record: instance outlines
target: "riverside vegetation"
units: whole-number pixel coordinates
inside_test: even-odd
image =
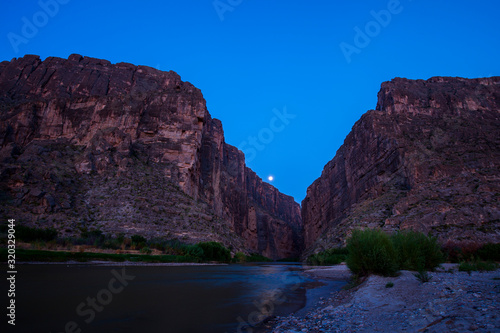
[[[446,261],[456,263],[460,263],[459,270],[464,271],[486,271],[495,270],[498,266],[496,262],[500,261],[500,244],[487,244],[475,247],[470,245],[465,247],[454,244],[439,245],[436,238],[415,231],[402,231],[389,235],[380,230],[375,229],[355,230],[347,241],[346,248],[329,249],[315,254],[308,257],[307,262],[313,265],[334,265],[345,262],[356,278],[375,274],[385,276],[395,276],[399,270],[418,271],[417,278],[423,282],[429,281],[432,277],[425,272],[432,271],[442,263]]]
[[[16,252],[17,260],[24,261],[36,261],[59,262],[71,260],[82,261],[95,260],[145,262],[172,263],[230,262],[248,262],[271,261],[270,259],[260,255],[254,254],[247,255],[238,251],[232,259],[230,249],[217,242],[200,242],[196,244],[186,244],[176,239],[172,240],[162,239],[147,239],[140,235],[133,235],[129,237],[122,235],[113,236],[104,234],[101,230],[82,230],[80,238],[59,237],[56,229],[41,229],[18,225],[16,229],[16,238],[18,245]],[[3,258],[7,256],[6,241],[7,237],[1,237],[0,252]],[[7,233],[6,225],[1,225],[0,234]]]
[[[497,310],[500,304],[498,296],[499,285],[498,264],[500,253],[500,244],[447,243],[441,246],[434,237],[411,231],[404,231],[390,235],[379,230],[368,229],[354,231],[347,241],[347,247],[343,249],[328,250],[310,257],[308,261],[327,259],[333,262],[339,260],[333,255],[346,250],[345,258],[346,264],[320,269],[312,269],[306,272],[317,277],[337,279],[352,273],[352,280],[343,290],[327,295],[311,311],[301,315],[294,314],[284,317],[277,317],[265,326],[273,333],[308,332],[462,332],[470,331],[485,332],[497,332],[500,328],[500,318]]]
[[[238,252],[231,256],[231,250],[216,242],[202,242],[195,244],[188,244],[175,239],[148,239],[139,235],[125,236],[121,234],[114,237],[99,230],[82,230],[79,238],[60,237],[56,229],[35,228],[20,225],[16,227],[16,240],[25,244],[16,250],[17,260],[34,261],[64,261],[71,260],[82,261],[97,260],[175,263],[196,263],[213,261],[238,263],[251,262],[269,262],[273,260],[259,254]],[[335,265],[345,262],[356,278],[374,274],[385,276],[395,276],[399,270],[409,270],[418,271],[425,281],[424,271],[432,271],[441,263],[445,261],[460,264],[459,270],[468,272],[475,271],[488,271],[495,270],[500,259],[500,244],[487,244],[480,246],[469,244],[465,246],[459,244],[449,243],[441,247],[435,238],[418,232],[404,231],[389,235],[379,229],[354,230],[345,248],[332,248],[309,256],[306,261],[309,265]],[[7,237],[1,237],[0,250],[1,256],[6,256],[5,244]],[[7,225],[0,225],[0,234],[7,234]],[[296,259],[290,258],[285,261],[296,261]]]

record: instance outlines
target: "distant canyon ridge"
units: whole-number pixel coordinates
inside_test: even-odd
[[[236,251],[261,254],[274,259],[298,257],[303,254],[343,244],[354,228],[381,228],[390,232],[403,229],[414,229],[435,235],[442,241],[499,242],[499,234],[500,78],[469,79],[436,77],[426,81],[398,79],[383,83],[376,110],[369,111],[357,122],[332,161],[327,164],[321,176],[309,187],[302,206],[261,179],[245,165],[244,153],[225,142],[221,121],[211,118],[201,91],[172,72],[164,72],[148,67],[107,61],[73,54],[67,59],[49,57],[43,61],[37,56],[30,55],[0,63],[0,215],[3,221],[14,218],[21,224],[43,228],[55,227],[62,236],[77,236],[83,230],[99,230],[112,235],[142,235],[148,238],[178,239],[185,242],[218,241]]]

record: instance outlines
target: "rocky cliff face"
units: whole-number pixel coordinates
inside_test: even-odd
[[[388,231],[413,229],[437,236],[441,242],[500,242],[500,204],[500,77],[477,79],[450,78],[436,77],[426,81],[420,80],[395,79],[382,84],[376,110],[369,111],[355,124],[334,158],[325,167],[321,176],[308,188],[306,197],[302,203],[302,214],[305,231],[305,245],[310,251],[324,247],[342,245],[353,228],[378,227]]]
[[[2,218],[17,218],[20,222],[45,227],[55,226],[63,233],[72,234],[83,228],[97,228],[110,233],[141,234],[150,237],[176,237],[188,241],[217,240],[239,249],[258,252],[273,258],[296,256],[301,250],[302,225],[299,205],[259,178],[245,166],[243,153],[225,143],[221,122],[211,118],[201,92],[189,83],[183,82],[175,72],[163,72],[147,67],[71,55],[68,59],[48,58],[42,62],[37,55],[0,63],[0,132],[1,188],[0,206]]]

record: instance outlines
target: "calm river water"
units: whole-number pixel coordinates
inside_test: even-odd
[[[251,332],[251,326],[268,315],[285,315],[299,310],[312,304],[317,298],[343,286],[345,282],[329,282],[321,287],[302,273],[302,267],[298,264],[261,264],[198,266],[117,266],[73,264],[27,264],[19,266],[16,281],[16,323],[15,332],[107,332],[164,332],[168,333],[187,332]]]

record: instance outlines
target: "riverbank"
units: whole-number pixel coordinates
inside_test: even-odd
[[[445,264],[443,269],[430,273],[432,279],[426,283],[422,283],[414,276],[414,272],[404,271],[397,277],[370,276],[355,288],[340,291],[331,295],[326,295],[313,310],[302,316],[294,315],[277,318],[267,324],[267,332],[279,333],[310,332],[463,332],[471,331],[480,332],[498,332],[500,328],[500,270],[489,272],[473,272],[469,275],[465,272],[458,272],[456,264]],[[345,265],[339,265],[326,268],[317,268],[308,270],[305,272],[319,278],[341,279],[350,273]]]
[[[64,262],[32,262],[28,261],[24,262],[18,262],[17,265],[65,265],[69,266],[72,265],[81,265],[104,266],[117,266],[121,267],[128,266],[126,267],[137,266],[167,266],[171,267],[184,266],[222,266],[229,265],[226,263],[188,263],[190,262],[182,263],[165,263],[145,262],[141,262],[123,261],[123,262],[105,261],[93,260],[84,262],[71,260]]]
[[[38,250],[16,249],[16,262],[25,262],[62,263],[77,262],[82,263],[86,263],[98,261],[104,261],[108,263],[118,263],[122,264],[126,262],[139,263],[173,263],[177,264],[182,263],[196,263],[201,261],[200,259],[189,256],[157,254],[122,253],[84,252],[54,251],[42,250]],[[7,258],[7,249],[3,248],[0,248],[0,258]]]

